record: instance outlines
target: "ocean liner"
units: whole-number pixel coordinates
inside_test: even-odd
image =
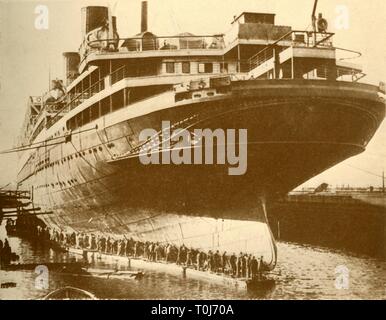
[[[41,216],[48,226],[63,230],[108,235],[114,237],[131,237],[137,240],[189,246],[196,249],[251,253],[264,259],[265,264],[271,269],[276,265],[277,255],[275,242],[267,222],[266,202],[286,193],[316,175],[346,159],[363,152],[385,117],[384,85],[375,86],[357,82],[365,76],[360,66],[337,58],[339,49],[334,46],[327,22],[320,14],[318,20],[313,12],[313,31],[301,31],[275,24],[275,14],[246,12],[234,17],[228,33],[209,36],[199,36],[188,33],[171,36],[158,36],[148,30],[147,3],[142,2],[141,32],[130,38],[119,38],[116,18],[107,7],[95,6],[82,9],[82,27],[83,41],[78,52],[64,52],[66,75],[64,81],[54,80],[48,93],[30,99],[18,149],[20,160],[18,188],[31,191],[34,205],[55,214]],[[170,122],[170,129],[178,128],[192,133],[196,129],[247,130],[247,169],[244,175],[229,175],[228,165],[218,164],[155,164],[143,165],[139,159],[144,146],[157,144],[157,140],[151,137],[146,141],[139,140],[142,129],[152,128],[162,136],[164,121]],[[195,144],[193,148],[205,148],[204,142]]]

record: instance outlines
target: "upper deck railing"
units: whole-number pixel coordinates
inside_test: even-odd
[[[280,38],[260,51],[249,59],[249,70],[252,70],[263,63],[273,58],[275,54],[281,52],[287,48],[279,45],[279,43],[283,41],[290,41],[289,46],[296,47],[317,48],[332,48],[333,44],[331,39],[335,33],[324,33],[303,31],[294,30],[296,31],[291,31]]]
[[[157,37],[150,33],[145,33],[140,37],[105,39],[101,39],[89,41],[86,38],[81,45],[80,50],[82,61],[86,59],[91,53],[126,52],[164,51],[195,50],[217,50],[225,48],[224,35],[209,35],[199,36],[191,35],[165,36]]]

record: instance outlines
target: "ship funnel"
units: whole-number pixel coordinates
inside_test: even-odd
[[[106,22],[107,21],[109,21],[109,16],[108,7],[100,6],[88,6],[90,7],[86,7],[82,8],[82,35],[83,37],[93,30],[94,30],[103,26]]]
[[[147,1],[142,1],[141,18],[141,33],[148,31],[148,5]]]
[[[80,57],[78,53],[76,52],[65,52],[64,54],[63,52],[64,62],[64,75],[66,83],[67,86],[74,81],[79,74],[78,68],[79,68],[80,61]]]

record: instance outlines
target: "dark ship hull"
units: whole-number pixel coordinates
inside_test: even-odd
[[[44,186],[34,190],[34,204],[56,213],[43,218],[50,225],[76,231],[128,236],[145,241],[156,241],[163,243],[183,244],[202,250],[217,249],[229,252],[246,252],[264,256],[264,260],[272,267],[276,264],[276,249],[267,221],[265,201],[277,195],[284,194],[305,181],[342,161],[363,151],[384,118],[384,104],[378,96],[376,87],[361,84],[336,82],[296,80],[259,80],[255,81],[232,82],[232,93],[220,97],[190,101],[133,118],[129,117],[97,129],[73,135],[71,140],[62,146],[53,146],[49,153],[52,165],[48,164],[42,171],[21,181],[22,189],[35,184]],[[138,144],[139,133],[146,128],[161,130],[161,122],[168,120],[178,128],[240,129],[248,129],[248,156],[246,175],[232,176],[228,174],[228,165],[142,165],[135,153],[130,153]]]

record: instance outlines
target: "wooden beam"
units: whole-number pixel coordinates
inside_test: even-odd
[[[29,214],[25,216],[33,216],[46,215],[53,214],[53,212],[42,212],[40,213],[27,213]],[[5,215],[2,217],[7,218],[20,217],[20,214],[13,214],[9,215]]]
[[[14,210],[10,211],[3,211],[4,214],[11,213],[20,213],[27,212],[38,211],[42,209],[38,207],[37,208],[27,209]]]

